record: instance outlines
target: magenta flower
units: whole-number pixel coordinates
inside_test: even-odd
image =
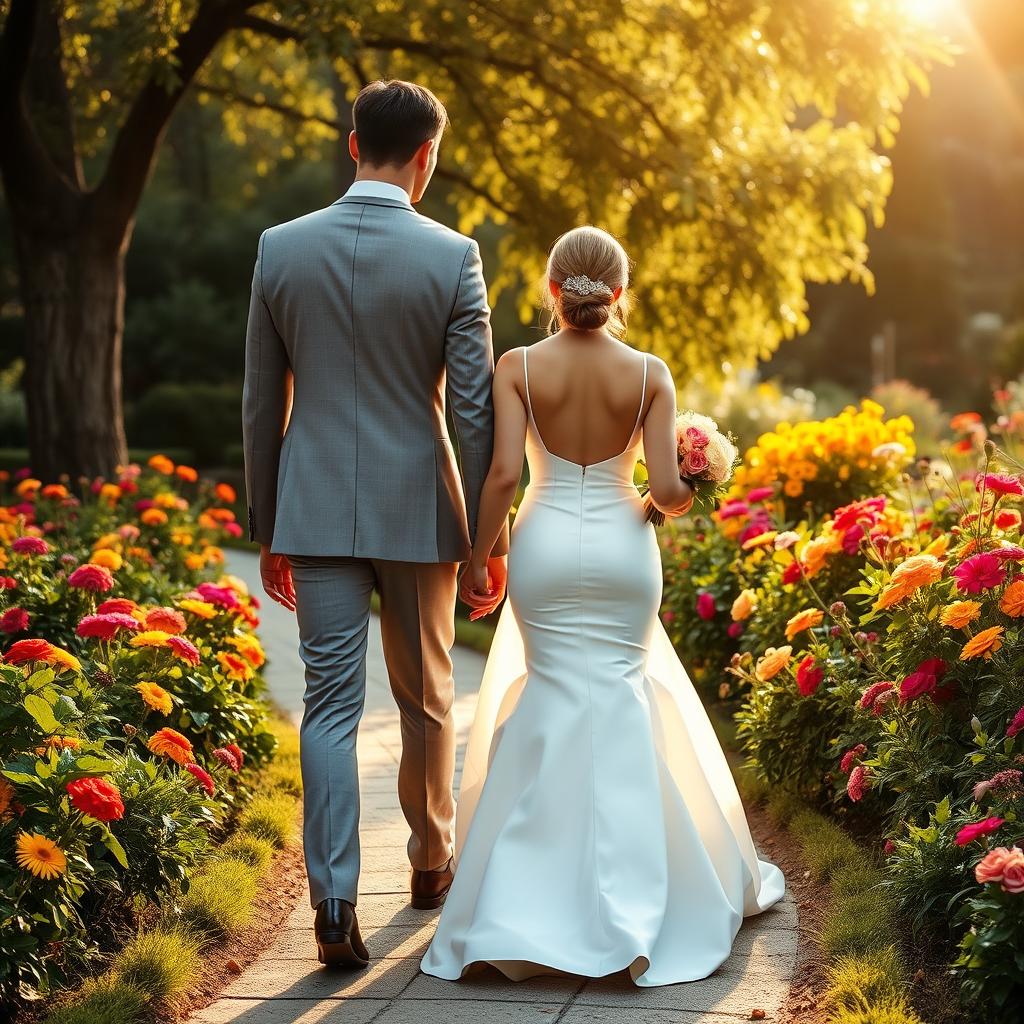
[[[23,609],[19,607],[11,607],[4,612],[0,617],[0,632],[11,634],[15,634],[23,631],[28,628],[30,621],[29,614]]]
[[[843,755],[840,764],[840,770],[845,774],[849,774],[854,766],[854,762],[865,754],[867,750],[865,745],[861,743],[850,749]]]
[[[979,474],[975,482],[976,487],[980,492],[981,488],[1001,495],[1024,495],[1024,487],[1018,477],[1008,474]]]
[[[108,592],[113,588],[114,580],[110,571],[105,567],[93,564],[85,564],[76,569],[68,579],[68,584],[73,587],[96,592]]]
[[[1000,559],[993,552],[981,552],[967,558],[956,567],[953,574],[956,579],[958,588],[963,592],[974,594],[999,585],[1005,580],[1006,571]]]
[[[1015,715],[1007,729],[1006,736],[1011,737],[1015,736],[1024,729],[1024,707],[1022,707]]]
[[[167,638],[166,645],[178,658],[192,665],[198,665],[201,659],[199,651],[192,642],[181,636],[172,636]]]
[[[965,846],[980,838],[994,834],[1006,820],[1000,817],[990,817],[981,821],[965,826],[956,833],[955,841],[958,846]]]
[[[854,802],[860,801],[869,787],[867,771],[863,765],[857,764],[852,770],[848,779],[847,786],[847,793],[850,799]]]
[[[739,638],[743,632],[743,624],[740,622],[731,622],[727,629],[727,633],[730,638],[735,639]]]
[[[241,762],[236,754],[232,751],[226,748],[218,748],[212,751],[212,756],[225,765],[232,771],[237,772],[241,770]]]
[[[79,622],[76,628],[77,635],[84,638],[89,637],[94,637],[106,640],[112,639],[120,630],[125,629],[135,632],[141,630],[141,625],[133,616],[123,613],[114,612],[88,615]]]
[[[870,710],[874,710],[879,696],[885,692],[893,690],[894,684],[889,681],[881,681],[873,684],[865,690],[861,697],[860,704],[861,709]]]
[[[11,550],[15,553],[29,555],[46,555],[49,551],[49,546],[46,541],[41,538],[33,536],[23,536],[15,539],[11,545]]]
[[[768,486],[754,488],[746,494],[746,501],[750,503],[757,503],[773,497],[775,493],[775,488]]]
[[[708,621],[715,617],[716,613],[716,609],[714,597],[708,591],[702,591],[697,595],[696,606],[697,614],[703,621]]]
[[[900,685],[900,700],[903,704],[927,693],[932,693],[936,688],[939,681],[945,673],[947,668],[946,662],[941,659],[929,659],[920,663],[915,671],[906,677]]]

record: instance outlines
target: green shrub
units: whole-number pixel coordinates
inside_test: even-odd
[[[275,847],[268,841],[249,834],[235,834],[222,845],[219,852],[225,858],[237,860],[261,872],[265,871],[269,865],[275,853]]]
[[[143,1024],[150,1019],[148,995],[142,991],[117,979],[107,977],[88,982],[64,1004],[50,1011],[45,1018],[44,1024]]]
[[[272,796],[260,796],[254,799],[243,812],[239,820],[240,831],[266,840],[276,847],[281,848],[293,839],[296,831],[296,809],[294,800],[283,794]]]
[[[875,1005],[895,1002],[903,998],[905,985],[905,969],[901,955],[896,945],[890,945],[870,951],[859,957],[842,957],[827,968],[828,986],[822,1003],[829,1009],[853,1011],[857,1010],[866,1011]]]
[[[238,440],[241,430],[241,386],[234,384],[221,385],[195,381],[187,384],[170,382],[158,385],[147,392],[130,408],[127,419],[127,430],[133,445],[150,446],[169,444],[193,451],[195,461],[202,466],[218,466],[223,464],[226,445]]]
[[[179,929],[158,928],[152,931],[139,933],[115,958],[111,967],[112,976],[120,983],[145,993],[153,1001],[161,1001],[184,992],[194,980],[199,961],[199,941]]]
[[[819,939],[822,951],[831,957],[870,953],[893,939],[895,932],[889,905],[880,899],[878,892],[868,891],[848,895],[842,899],[836,899],[823,925]]]
[[[923,1024],[921,1018],[909,1007],[904,999],[898,998],[873,1005],[867,1008],[858,1008],[854,1009],[840,1008],[828,1017],[830,1024]]]
[[[230,934],[248,923],[253,913],[253,902],[259,887],[259,874],[256,869],[234,859],[226,859],[211,864],[192,880],[188,891],[180,900],[179,914],[182,925],[202,935],[221,936]]]

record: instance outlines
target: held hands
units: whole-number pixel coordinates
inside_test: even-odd
[[[474,621],[494,612],[504,597],[507,583],[507,556],[490,557],[484,565],[473,560],[466,565],[460,580],[459,595],[462,601],[473,609],[470,615],[470,621]]]
[[[290,563],[285,555],[271,553],[269,546],[263,545],[260,552],[260,567],[263,586],[266,593],[270,598],[291,611],[295,611],[295,594]]]

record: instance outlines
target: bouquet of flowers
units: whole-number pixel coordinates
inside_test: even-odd
[[[677,450],[680,475],[693,489],[695,503],[711,511],[724,492],[739,459],[739,453],[732,437],[720,431],[716,422],[707,416],[688,410],[681,413],[676,419]],[[654,505],[646,488],[643,493],[647,520],[658,526],[664,525],[665,517]]]

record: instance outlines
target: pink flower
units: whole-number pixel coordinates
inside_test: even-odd
[[[1018,894],[1024,892],[1024,859],[1012,862],[1006,865],[1003,870],[1002,887],[1007,893]]]
[[[166,642],[166,646],[171,649],[176,656],[182,660],[192,665],[198,665],[201,659],[200,652],[191,641],[181,636],[171,635]]]
[[[843,534],[842,541],[842,548],[845,554],[851,555],[856,555],[859,549],[861,542],[865,535],[865,529],[859,524],[854,524],[847,529]]]
[[[824,673],[822,668],[817,666],[813,655],[808,655],[797,665],[796,678],[799,692],[804,696],[810,696],[814,694],[822,681]]]
[[[46,541],[38,537],[32,536],[23,536],[15,539],[11,545],[11,550],[17,554],[34,555],[44,555],[48,553],[50,549]]]
[[[990,817],[978,822],[967,825],[960,829],[955,838],[956,845],[965,846],[978,839],[993,834],[1001,827],[1005,820],[1000,817]]]
[[[894,684],[889,681],[881,681],[873,684],[865,690],[860,699],[860,709],[873,710],[879,696],[885,692],[893,690]]]
[[[140,623],[132,616],[124,613],[113,612],[85,616],[78,624],[75,631],[79,637],[94,637],[106,640],[112,639],[120,630],[124,629],[135,632],[141,629]]]
[[[905,703],[915,699],[927,693],[932,693],[936,688],[939,681],[945,673],[947,668],[946,662],[941,659],[928,659],[918,665],[916,671],[905,677],[900,686],[900,702]]]
[[[226,533],[235,538],[241,537],[243,532],[240,524],[234,521],[231,521],[224,524],[224,529]]]
[[[1008,474],[979,474],[975,482],[975,486],[979,491],[983,489],[1002,495],[1024,495],[1024,487],[1018,477]]]
[[[708,621],[715,617],[716,613],[716,609],[714,597],[708,591],[702,591],[697,595],[696,606],[696,610],[699,617],[704,621]]]
[[[17,581],[15,578],[7,576],[0,576],[0,590],[15,589],[17,586]]]
[[[138,607],[135,601],[125,598],[113,598],[104,601],[97,607],[97,612],[101,614],[118,613],[129,615]]]
[[[727,629],[727,633],[730,638],[735,639],[739,638],[743,632],[743,624],[740,622],[731,622]]]
[[[189,763],[184,766],[185,770],[195,777],[199,782],[202,788],[206,791],[209,796],[213,796],[215,791],[214,781],[208,772],[199,765],[195,763]]]
[[[1024,707],[1022,707],[1015,715],[1007,729],[1006,736],[1011,737],[1015,736],[1022,730],[1024,730]]]
[[[774,497],[775,489],[769,486],[766,486],[753,489],[746,494],[746,501],[750,503],[756,503]]]
[[[699,428],[690,425],[685,432],[685,438],[691,448],[696,449],[702,449],[707,447],[709,443],[709,439],[706,433]]]
[[[19,607],[12,607],[5,611],[0,618],[0,632],[11,634],[15,634],[23,631],[28,628],[30,621],[30,616],[25,610]]]
[[[887,839],[883,847],[883,851],[886,855],[890,855],[894,852],[896,848],[895,844],[892,839]]]
[[[956,579],[958,588],[963,592],[975,594],[1001,584],[1005,579],[1006,571],[999,558],[991,552],[983,552],[970,556],[957,566],[953,574]]]
[[[702,449],[695,449],[686,453],[682,460],[681,467],[686,476],[697,476],[707,470],[710,462]]]
[[[1005,868],[1015,864],[1024,864],[1024,853],[1016,846],[1010,847],[995,847],[988,852],[976,866],[975,871],[976,880],[981,884],[992,883],[1002,884]]]
[[[665,624],[671,624],[675,619],[675,613],[671,610],[667,610],[662,613],[662,619]]]
[[[111,572],[105,567],[93,564],[86,564],[75,570],[68,579],[68,584],[73,587],[96,592],[107,592],[113,588],[114,582]]]
[[[717,513],[718,521],[723,521],[737,516],[746,515],[749,511],[749,507],[746,502],[737,500],[724,502],[720,507]]]
[[[854,765],[854,762],[865,754],[867,750],[866,746],[861,743],[850,749],[843,755],[840,764],[840,770],[845,774],[849,774]]]
[[[868,780],[867,771],[863,765],[857,764],[852,770],[848,779],[847,786],[847,794],[853,802],[857,802],[861,800],[869,787]]]
[[[875,525],[886,506],[887,501],[885,497],[878,496],[861,500],[836,509],[832,514],[833,528],[835,532],[844,532],[854,525],[860,523],[866,523],[871,526]]]
[[[241,762],[234,752],[226,748],[218,748],[212,751],[212,756],[225,765],[232,771],[237,772],[241,770]]]
[[[197,586],[194,593],[207,602],[229,609],[234,609],[238,607],[239,603],[237,596],[234,591],[227,587],[222,587],[207,582]]]

